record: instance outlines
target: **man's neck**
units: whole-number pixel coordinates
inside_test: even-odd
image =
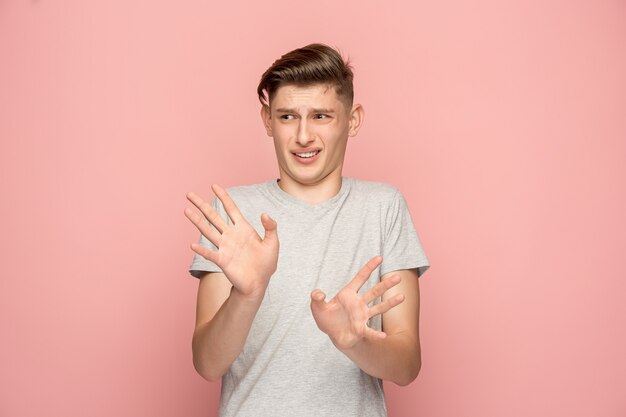
[[[284,191],[289,194],[308,204],[314,205],[322,203],[332,198],[338,194],[342,185],[342,178],[340,173],[336,174],[332,174],[315,184],[305,184],[299,183],[286,176],[282,176],[278,183],[279,187]]]

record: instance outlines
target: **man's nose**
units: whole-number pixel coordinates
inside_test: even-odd
[[[306,121],[302,120],[299,124],[297,134],[296,140],[299,145],[304,146],[308,145],[309,143],[313,141],[313,136]]]

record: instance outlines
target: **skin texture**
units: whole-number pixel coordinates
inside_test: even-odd
[[[212,189],[223,205],[233,225],[228,225],[208,203],[194,193],[189,193],[187,197],[197,210],[186,208],[185,214],[204,236],[219,249],[214,252],[193,243],[192,250],[218,265],[224,273],[206,273],[200,280],[197,303],[196,326],[192,343],[195,368],[205,379],[216,380],[222,376],[241,351],[272,274],[276,271],[279,243],[276,222],[265,213],[260,216],[265,231],[263,239],[253,229],[224,190],[215,184]],[[327,334],[336,347],[370,375],[404,385],[415,379],[421,366],[419,338],[419,286],[416,270],[402,270],[386,274],[378,284],[361,296],[357,292],[383,260],[379,255],[370,260],[344,289],[328,302],[321,288],[311,292],[311,312],[320,330]],[[280,174],[279,186],[288,193],[310,204],[317,204],[335,196],[340,191],[342,167],[348,138],[357,134],[363,120],[363,108],[357,103],[348,110],[332,88],[326,85],[301,86],[285,85],[278,89],[269,107],[262,108],[261,116],[268,135],[273,138]],[[367,321],[375,315],[382,315],[382,332],[367,327]],[[382,303],[369,306],[379,296]]]

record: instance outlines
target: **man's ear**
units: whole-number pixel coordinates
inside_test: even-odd
[[[263,105],[260,112],[261,117],[268,136],[273,137],[271,125],[271,112],[269,106],[265,105]]]
[[[358,104],[354,104],[350,112],[349,117],[349,133],[348,133],[350,137],[356,136],[363,122],[364,118],[364,110],[362,105]]]

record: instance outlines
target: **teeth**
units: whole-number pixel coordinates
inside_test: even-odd
[[[310,158],[316,155],[320,151],[311,151],[313,152],[297,153],[295,154],[298,156],[304,158]]]

